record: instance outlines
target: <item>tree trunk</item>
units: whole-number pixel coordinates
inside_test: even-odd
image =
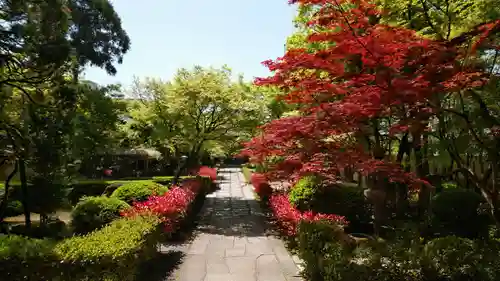
[[[408,209],[409,205],[409,187],[405,184],[397,184],[396,189],[396,213],[398,217],[404,217]],[[407,170],[409,165],[403,165],[404,156],[407,155],[407,162],[409,162],[411,151],[411,145],[409,141],[409,133],[406,133],[403,137],[400,143],[396,160],[401,166],[406,168]]]
[[[414,149],[416,164],[416,170],[418,178],[426,179],[429,175],[429,165],[427,157],[425,154],[427,143],[422,135],[418,134],[414,136]],[[419,215],[422,219],[429,215],[430,202],[432,193],[430,186],[425,185],[421,185],[421,188],[419,192],[418,209],[419,207]]]
[[[28,187],[26,173],[25,161],[21,158],[18,163],[19,163],[19,170],[21,183],[22,197],[22,201],[25,219],[25,226],[28,231],[31,227],[31,222],[29,200]]]
[[[387,222],[386,201],[387,194],[382,186],[384,186],[377,179],[377,175],[366,176],[366,181],[368,188],[365,192],[365,196],[369,202],[373,205],[373,209],[374,215],[373,217],[374,221],[374,233],[376,236],[380,236],[382,228]]]
[[[12,172],[8,175],[5,181],[4,192],[4,196],[0,205],[0,223],[3,223],[4,217],[5,219],[5,214],[8,204],[9,197],[10,183],[12,179],[15,175],[17,173],[18,167],[17,163],[14,163],[14,167]]]

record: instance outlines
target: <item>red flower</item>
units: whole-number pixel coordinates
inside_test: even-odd
[[[151,196],[146,202],[137,202],[129,209],[123,212],[122,211],[122,216],[131,217],[141,215],[146,215],[150,214],[158,216],[162,220],[164,227],[164,231],[169,232],[174,231],[179,221],[186,213],[190,205],[201,188],[201,183],[197,180],[185,181],[182,187],[173,186],[169,191],[162,196]]]
[[[327,221],[344,226],[348,224],[347,220],[342,216],[331,214],[322,214],[314,213],[310,211],[302,213],[291,205],[288,198],[285,194],[272,195],[269,201],[270,207],[277,222],[278,226],[283,233],[288,236],[295,236],[297,231],[297,226],[301,220],[312,221],[321,221],[319,220]]]
[[[203,167],[200,167],[197,174],[200,176],[210,177],[208,178],[210,178],[212,182],[215,182],[217,178],[217,171],[215,168],[211,168],[206,166],[201,166]]]
[[[251,183],[253,186],[255,191],[259,196],[263,197],[270,196],[272,192],[272,189],[269,184],[266,178],[263,174],[255,173],[253,173],[251,177]]]

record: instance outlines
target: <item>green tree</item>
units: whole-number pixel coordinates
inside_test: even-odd
[[[376,3],[387,12],[382,20],[388,23],[406,27],[418,31],[424,35],[439,39],[449,40],[469,31],[482,24],[500,18],[500,8],[495,0],[478,0],[474,1],[458,0],[407,0],[403,1],[377,0]]]
[[[192,69],[180,69],[170,82],[147,78],[142,81],[135,81],[134,93],[143,100],[143,103],[135,113],[133,126],[150,136],[150,141],[157,146],[167,147],[175,157],[186,154],[192,164],[196,163],[202,150],[217,150],[223,149],[226,154],[233,153],[240,142],[251,137],[256,128],[266,117],[266,104],[267,100],[263,94],[243,81],[242,76],[236,81],[231,80],[232,71],[225,67],[220,69],[196,67]]]
[[[19,169],[24,195],[27,191],[25,161],[31,157],[38,158],[28,153],[30,149],[48,144],[34,143],[32,136],[40,137],[41,142],[46,136],[27,127],[37,123],[42,127],[44,132],[57,132],[54,136],[69,132],[61,131],[61,120],[57,119],[65,117],[63,111],[69,114],[76,109],[78,91],[73,87],[66,85],[71,82],[67,78],[68,74],[72,74],[74,83],[78,80],[78,74],[81,68],[89,64],[104,68],[110,75],[116,72],[115,63],[121,63],[123,56],[129,49],[130,41],[122,27],[120,19],[108,0],[49,0],[45,1],[33,0],[8,0],[0,2],[0,57],[0,132],[15,153],[19,162]],[[60,156],[56,146],[51,153],[56,166],[63,163],[57,160]],[[39,120],[56,116],[56,122],[45,126]],[[29,226],[29,211],[24,201],[27,226]],[[61,101],[53,101],[59,93],[64,93]],[[54,112],[62,104],[66,105],[60,113]],[[65,123],[64,128],[74,128]],[[50,96],[48,100],[42,100]],[[17,108],[11,105],[16,104]]]

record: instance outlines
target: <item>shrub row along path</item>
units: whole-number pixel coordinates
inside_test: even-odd
[[[297,265],[284,246],[282,241],[270,235],[266,235],[266,227],[265,218],[253,193],[251,186],[245,183],[241,169],[237,168],[219,169],[218,175],[222,179],[218,180],[220,190],[208,195],[203,208],[201,220],[196,230],[197,234],[192,243],[184,248],[185,256],[182,263],[176,271],[172,273],[168,280],[195,281],[299,281]]]

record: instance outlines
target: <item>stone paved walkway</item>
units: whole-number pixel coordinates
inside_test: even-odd
[[[296,281],[303,280],[297,276],[298,268],[280,240],[271,236],[266,237],[264,219],[258,203],[255,199],[250,185],[245,184],[243,176],[239,168],[226,168],[219,170],[219,174],[223,179],[219,181],[220,190],[208,196],[202,211],[202,218],[197,229],[197,235],[193,242],[185,249],[186,255],[179,269],[174,272],[169,280],[190,281]]]

